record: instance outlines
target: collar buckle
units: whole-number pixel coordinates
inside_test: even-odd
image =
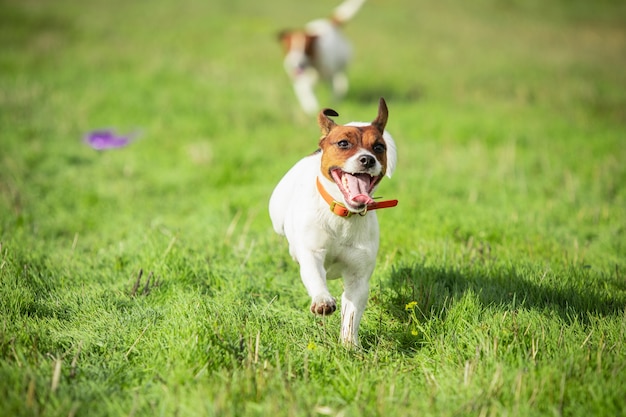
[[[354,214],[346,208],[344,204],[341,203],[334,200],[333,201],[329,203],[330,211],[335,214],[341,217],[350,217]]]

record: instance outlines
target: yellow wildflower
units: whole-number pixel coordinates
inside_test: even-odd
[[[418,303],[416,301],[412,301],[405,305],[405,311],[413,310],[417,305]]]

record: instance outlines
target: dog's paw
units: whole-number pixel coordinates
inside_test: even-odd
[[[313,298],[310,308],[310,311],[314,314],[321,315],[325,316],[330,315],[335,311],[337,307],[335,299],[329,295],[321,295]]]

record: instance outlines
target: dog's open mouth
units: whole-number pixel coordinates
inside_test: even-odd
[[[380,176],[374,177],[367,173],[349,173],[337,168],[330,171],[333,179],[344,196],[346,203],[358,210],[369,204],[374,202],[371,193],[381,178]]]

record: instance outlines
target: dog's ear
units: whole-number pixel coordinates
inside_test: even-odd
[[[326,108],[321,111],[318,116],[318,123],[321,129],[323,135],[327,135],[336,125],[336,124],[333,120],[329,118],[329,116],[336,117],[339,115],[334,109]]]
[[[381,96],[379,103],[378,114],[375,120],[371,124],[375,127],[383,134],[388,118],[388,109],[385,100]]]
[[[276,33],[276,39],[281,42],[285,40],[285,38],[289,37],[291,34],[292,30],[288,29],[283,29]]]
[[[282,30],[276,34],[276,38],[285,52],[289,50],[290,39],[292,32],[291,30],[285,29],[286,30]]]

